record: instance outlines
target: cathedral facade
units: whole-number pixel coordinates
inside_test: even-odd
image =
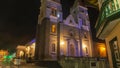
[[[61,56],[80,57],[91,57],[93,56],[92,51],[93,53],[93,49],[91,37],[90,24],[88,15],[87,8],[79,4],[81,3],[76,0],[73,6],[70,11],[70,15],[64,20],[63,21],[63,16],[62,7],[60,1],[61,0],[41,0],[40,14],[39,17],[38,25],[37,29],[36,44],[36,53],[35,55],[36,59],[43,60],[57,60],[61,58]]]

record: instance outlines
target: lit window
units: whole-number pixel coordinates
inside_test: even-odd
[[[53,24],[51,30],[54,34],[56,31],[56,25]]]

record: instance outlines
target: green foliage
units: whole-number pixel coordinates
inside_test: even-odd
[[[4,61],[2,63],[5,65],[11,65],[12,63],[13,56],[11,55],[7,55],[5,56],[4,57]]]

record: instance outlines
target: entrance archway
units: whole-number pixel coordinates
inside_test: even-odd
[[[70,56],[74,57],[78,56],[78,52],[79,54],[78,49],[78,42],[74,39],[70,39],[69,41],[68,39],[68,43],[67,46],[68,44],[67,49],[68,47],[67,51],[67,55]]]

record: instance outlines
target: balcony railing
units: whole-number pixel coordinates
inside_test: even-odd
[[[114,20],[118,18],[120,18],[120,14],[119,16],[120,10],[120,0],[106,0],[102,5],[99,17],[95,28],[96,28],[96,31],[100,33],[99,31],[102,31],[104,28],[105,27],[109,24],[109,22]],[[102,28],[101,29],[101,27],[102,27]]]
[[[62,68],[109,68],[108,60],[106,58],[102,58],[88,57],[64,57],[58,62],[61,64]]]

